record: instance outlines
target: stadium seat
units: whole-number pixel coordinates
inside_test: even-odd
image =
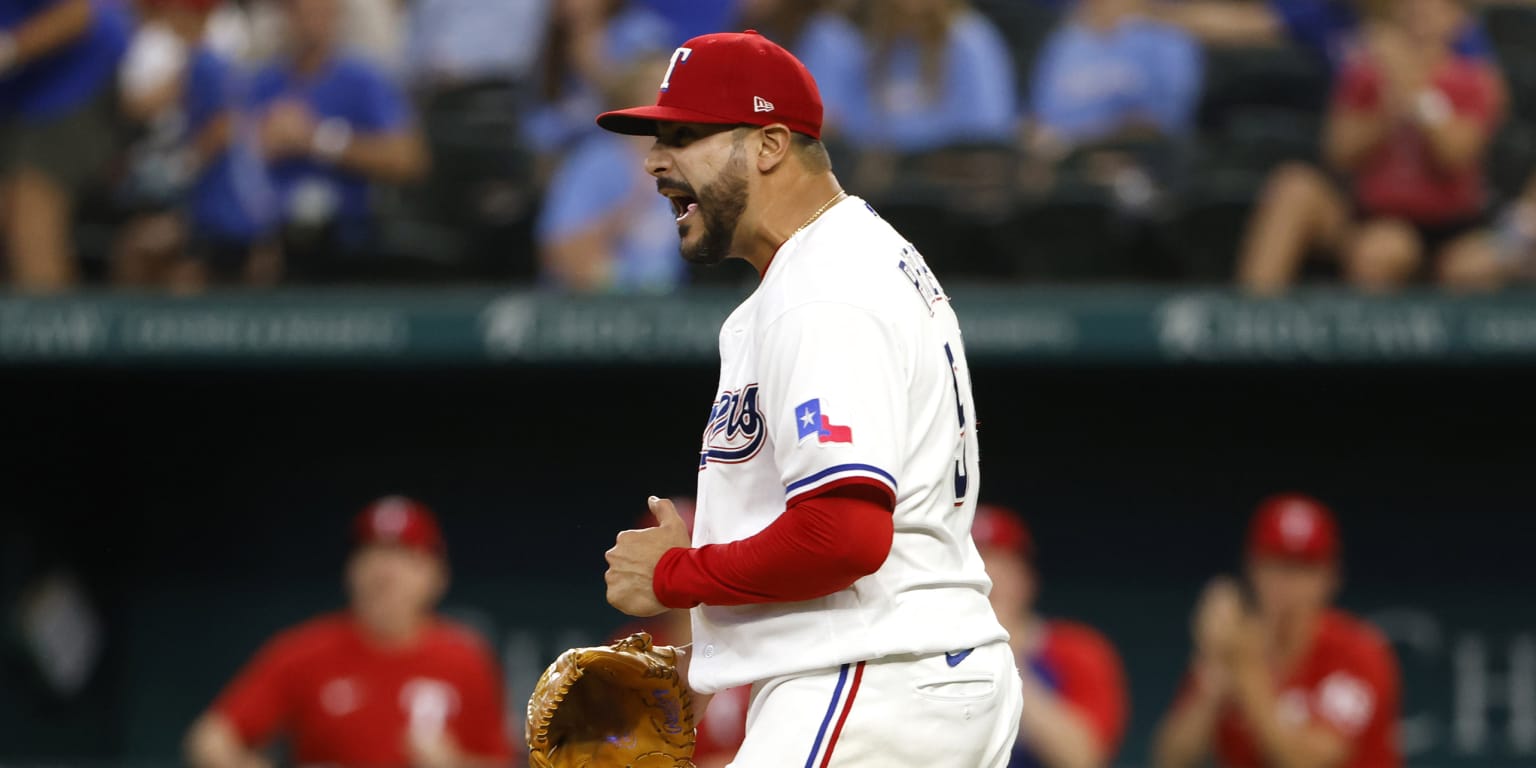
[[[1178,196],[1178,204],[1160,234],[1167,253],[1172,254],[1181,277],[1187,281],[1203,283],[1227,283],[1233,278],[1236,260],[1247,224],[1265,179],[1263,174],[1239,170],[1213,172],[1199,176]]]
[[[1088,282],[1120,279],[1133,271],[1128,261],[1126,249],[1129,232],[1126,221],[1119,216],[1110,192],[1094,185],[1068,182],[1059,186],[1043,198],[1023,201],[1014,216],[998,229],[995,249],[1009,267],[1013,276],[1020,279],[1071,282]]]
[[[1485,10],[1484,23],[1493,41],[1512,99],[1513,111],[1524,119],[1536,122],[1536,6],[1508,4],[1491,7]]]
[[[1197,119],[1202,132],[1220,134],[1232,113],[1251,107],[1271,107],[1318,115],[1326,105],[1329,91],[1329,74],[1324,64],[1298,48],[1217,48],[1206,49],[1206,81]]]
[[[1529,181],[1536,173],[1536,124],[1518,120],[1510,120],[1495,138],[1486,164],[1489,183],[1496,200],[1500,202],[1509,200],[1521,194]]]

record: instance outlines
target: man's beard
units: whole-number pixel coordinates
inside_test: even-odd
[[[698,202],[697,216],[699,220],[696,224],[703,227],[703,232],[696,244],[682,243],[680,250],[682,256],[688,263],[711,266],[719,264],[729,257],[733,239],[747,203],[748,193],[745,169],[746,165],[744,153],[738,145],[729,163],[716,180],[704,187],[701,195],[694,197]]]

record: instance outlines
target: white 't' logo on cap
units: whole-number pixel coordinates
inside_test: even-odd
[[[775,109],[773,103],[759,96],[754,96],[754,112],[760,113],[771,112]]]

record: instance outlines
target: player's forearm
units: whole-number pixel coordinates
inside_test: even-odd
[[[1197,691],[1191,698],[1175,708],[1159,727],[1155,736],[1153,751],[1153,764],[1155,768],[1192,768],[1202,762],[1209,753],[1221,704],[1220,698],[1205,691]]]
[[[1423,126],[1423,132],[1435,161],[1442,169],[1453,172],[1465,170],[1480,162],[1488,139],[1482,127],[1474,122],[1461,119],[1452,119],[1441,124]]]
[[[1277,714],[1276,693],[1267,668],[1259,663],[1238,664],[1233,680],[1236,703],[1267,764],[1276,768],[1328,768],[1338,765],[1344,756],[1344,751],[1338,739],[1330,733],[1311,729],[1287,727],[1280,722]]]
[[[1234,3],[1224,0],[1213,2],[1206,0],[1159,0],[1150,5],[1154,15],[1165,22],[1181,27],[1204,42],[1217,45],[1263,45],[1280,43],[1283,31],[1281,22],[1268,7],[1260,3]]]
[[[67,0],[37,14],[10,32],[10,39],[13,44],[13,64],[22,64],[44,56],[80,38],[90,28],[95,12],[90,0]]]
[[[268,768],[268,762],[259,755],[247,748],[232,725],[223,716],[216,714],[206,714],[195,723],[186,737],[184,749],[187,762],[194,768]]]
[[[1080,716],[1037,681],[1031,672],[1026,671],[1023,676],[1024,705],[1020,731],[1047,768],[1095,768],[1103,764],[1103,755],[1092,727]]]
[[[670,608],[689,608],[700,604],[725,606],[810,600],[838,592],[879,569],[890,552],[895,527],[889,509],[860,496],[830,495],[814,497],[797,503],[760,533],[733,543],[669,551],[658,564],[653,583],[657,599]]]
[[[388,183],[405,183],[421,178],[429,171],[428,153],[421,138],[413,132],[356,136],[348,137],[343,146],[331,149],[317,145],[317,150],[323,154],[329,153],[336,165],[364,176],[374,181]],[[335,126],[324,130],[341,131],[341,126]],[[320,145],[325,140],[316,138]]]
[[[1350,115],[1336,115],[1330,118],[1324,148],[1325,158],[1333,169],[1341,171],[1353,171],[1378,146],[1389,136],[1391,121],[1384,115]]]

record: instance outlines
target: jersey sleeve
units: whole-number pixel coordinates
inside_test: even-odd
[[[1084,629],[1073,632],[1065,638],[1057,658],[1062,678],[1061,695],[1072,709],[1089,724],[1107,761],[1118,749],[1124,734],[1128,712],[1128,697],[1123,667],[1120,658],[1108,641],[1095,632]]]
[[[774,459],[786,492],[787,505],[848,483],[873,484],[889,494],[893,505],[899,494],[897,475],[905,446],[908,407],[903,366],[904,354],[894,329],[865,309],[835,302],[818,302],[795,307],[771,322],[762,335],[758,351],[762,413],[774,438]]]
[[[1372,640],[1362,642],[1347,655],[1340,658],[1334,666],[1318,683],[1313,693],[1312,707],[1315,720],[1354,743],[1358,743],[1367,730],[1379,728],[1397,719],[1398,675],[1395,662],[1385,643]]]
[[[269,641],[226,687],[211,708],[230,722],[246,746],[259,747],[273,738],[285,725],[291,713],[288,691],[291,681],[295,647],[293,635],[284,635]]]
[[[486,647],[475,638],[466,647],[466,676],[460,683],[462,695],[462,710],[452,727],[453,735],[463,749],[476,758],[499,761],[510,761],[513,753],[507,732],[500,671]]]

